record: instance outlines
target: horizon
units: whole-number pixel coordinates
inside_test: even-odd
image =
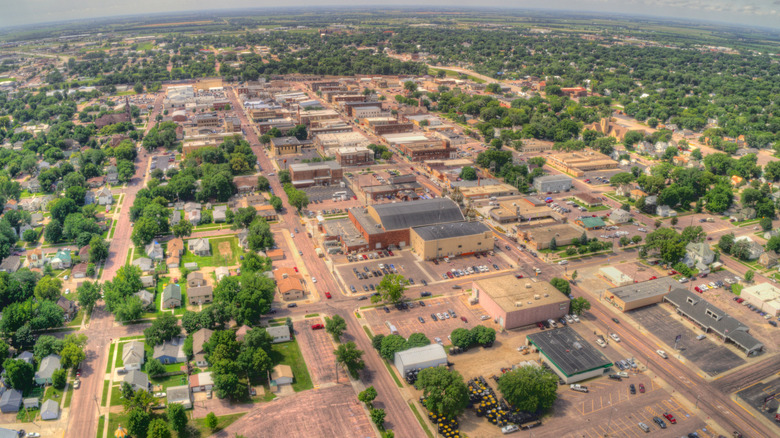
[[[361,10],[386,11],[396,8],[405,11],[424,10],[441,12],[464,10],[486,12],[504,10],[533,13],[559,13],[587,16],[604,14],[606,19],[614,19],[622,17],[641,18],[663,21],[696,23],[780,32],[780,22],[777,18],[780,8],[780,0],[757,0],[765,6],[746,5],[736,8],[748,0],[736,0],[737,4],[707,3],[705,8],[699,0],[676,2],[669,0],[631,0],[624,2],[613,0],[558,0],[553,4],[537,0],[525,0],[516,5],[498,4],[493,0],[481,8],[474,7],[461,0],[448,1],[432,0],[424,7],[402,0],[381,6],[368,4],[363,1],[330,0],[334,3],[318,5],[313,9],[337,11],[344,8],[357,7]],[[74,25],[96,20],[109,22],[147,16],[157,17],[214,13],[218,15],[227,15],[241,11],[286,10],[296,10],[310,5],[299,0],[293,0],[285,6],[273,5],[247,5],[248,0],[225,0],[225,7],[216,9],[209,3],[204,2],[202,7],[189,3],[184,10],[172,8],[171,4],[184,3],[177,0],[162,0],[163,6],[159,7],[159,1],[141,0],[129,7],[114,0],[79,0],[83,4],[107,4],[97,8],[88,6],[77,8],[52,0],[30,0],[0,18],[0,32],[37,26]],[[665,13],[658,13],[656,8],[647,8],[663,4]],[[627,4],[645,6],[636,8],[625,8]],[[42,5],[29,12],[25,11],[33,5]],[[589,5],[598,6],[587,10],[582,8]],[[40,10],[49,11],[40,15]],[[684,13],[695,13],[695,17]],[[694,9],[701,6],[705,9]]]

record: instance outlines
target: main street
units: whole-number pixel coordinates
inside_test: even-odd
[[[273,191],[283,199],[284,210],[280,215],[280,225],[286,232],[293,233],[296,248],[303,253],[302,257],[308,271],[319,282],[315,283],[307,279],[311,292],[319,294],[320,303],[306,305],[292,312],[281,312],[283,317],[285,313],[304,314],[309,313],[313,310],[342,316],[347,322],[347,332],[349,336],[365,354],[363,358],[366,365],[364,375],[371,374],[371,383],[379,393],[375,403],[383,405],[387,411],[386,425],[400,437],[415,437],[424,436],[424,432],[407,404],[403,399],[390,375],[386,371],[381,358],[375,353],[369,339],[362,334],[362,329],[354,315],[354,299],[347,299],[323,260],[317,256],[312,240],[305,237],[304,233],[294,233],[295,228],[303,228],[303,224],[293,208],[288,202],[277,176],[268,178]],[[241,124],[246,127],[246,137],[252,148],[264,173],[276,170],[261,144],[255,130],[238,98],[234,89],[230,89],[227,94],[236,113],[241,120]],[[333,299],[323,301],[324,295],[320,291],[331,291]]]

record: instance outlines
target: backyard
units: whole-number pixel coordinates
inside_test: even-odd
[[[297,341],[291,341],[289,342],[274,344],[272,346],[271,358],[274,364],[284,364],[291,367],[294,375],[294,382],[292,385],[293,389],[297,392],[313,388],[313,385],[305,362],[303,358]]]

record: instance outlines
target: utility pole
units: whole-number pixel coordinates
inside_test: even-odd
[[[611,422],[613,414],[616,409],[613,407],[611,407],[611,402],[610,405],[611,409],[607,427],[607,430],[604,436],[607,437],[608,437],[610,432]]]
[[[96,394],[94,397],[94,400],[96,404],[99,414],[100,415],[102,415],[100,411],[100,406],[97,399],[97,398]]]
[[[695,408],[698,409],[698,406],[699,400],[701,396],[700,394],[698,395],[697,396]]]

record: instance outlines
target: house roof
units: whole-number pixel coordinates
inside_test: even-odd
[[[55,419],[59,414],[59,405],[54,399],[49,399],[42,404],[40,408],[41,414],[42,417],[46,417],[53,416]]]
[[[434,198],[408,202],[376,205],[369,207],[375,211],[383,227],[387,230],[395,230],[421,226],[464,221],[465,219],[460,209],[455,202],[447,198]]]
[[[144,361],[144,356],[145,352],[143,343],[139,341],[131,341],[123,346],[122,357],[124,364],[133,364],[137,363],[142,364]]]
[[[177,284],[171,283],[166,286],[163,291],[162,298],[163,302],[167,301],[171,299],[179,300],[180,302],[182,296],[181,291],[181,287]]]
[[[169,403],[177,403],[187,402],[191,401],[191,394],[190,389],[188,385],[183,385],[179,386],[174,386],[166,388],[166,393],[167,399]]]
[[[409,349],[395,353],[394,361],[403,365],[405,369],[407,365],[425,363],[431,363],[437,360],[442,360],[446,361],[447,357],[446,353],[443,347],[437,343],[433,343],[428,345]]]
[[[187,281],[190,282],[196,280],[203,280],[204,278],[204,274],[200,272],[190,272],[188,276],[187,277]]]
[[[488,227],[481,222],[475,221],[473,222],[457,222],[416,227],[413,230],[425,241],[463,237],[476,235],[491,231]]]
[[[208,342],[211,336],[215,332],[212,330],[203,328],[193,333],[193,342],[192,346],[194,354],[202,353],[204,352],[203,345]]]
[[[276,380],[283,377],[294,378],[294,373],[293,375],[292,368],[288,365],[281,364],[274,367],[271,376],[271,380]]]
[[[48,379],[52,377],[53,372],[61,368],[60,361],[60,355],[52,354],[47,356],[42,359],[40,364],[39,369],[35,374],[36,378]]]
[[[75,309],[75,303],[72,301],[62,296],[57,300],[57,305],[65,311],[67,312]]]
[[[585,217],[581,219],[583,226],[587,228],[591,228],[600,227],[605,225],[604,221],[599,217]]]
[[[188,242],[189,248],[190,250],[201,251],[206,250],[210,250],[209,240],[208,239],[198,238],[199,239],[192,240]]]
[[[273,338],[282,337],[290,337],[290,331],[288,325],[280,325],[278,326],[271,326],[266,328],[266,332]]]
[[[0,406],[12,406],[17,407],[21,405],[23,398],[22,393],[15,389],[7,389],[0,397]]]
[[[213,287],[210,285],[205,285],[207,286],[190,287],[187,292],[190,300],[200,297],[209,297],[213,296]]]
[[[205,373],[194,374],[190,376],[190,388],[201,386],[213,385],[212,372],[203,372]]]
[[[81,273],[86,275],[86,273],[88,269],[88,265],[85,261],[74,266],[71,270],[71,274]]]
[[[143,270],[147,270],[151,268],[152,266],[152,260],[146,257],[142,257],[137,259],[132,262],[132,265],[140,268]]]
[[[184,337],[176,337],[169,341],[166,341],[161,344],[154,346],[153,353],[153,358],[158,358],[164,356],[175,357],[179,357],[184,355],[183,351],[183,347]]]
[[[148,387],[149,381],[148,376],[140,370],[131,370],[123,376],[123,381],[129,384],[137,387],[146,388]]]
[[[184,246],[183,242],[181,238],[174,238],[169,241],[167,245],[167,249],[169,254],[173,254],[177,251],[180,251],[179,252],[184,250]]]

